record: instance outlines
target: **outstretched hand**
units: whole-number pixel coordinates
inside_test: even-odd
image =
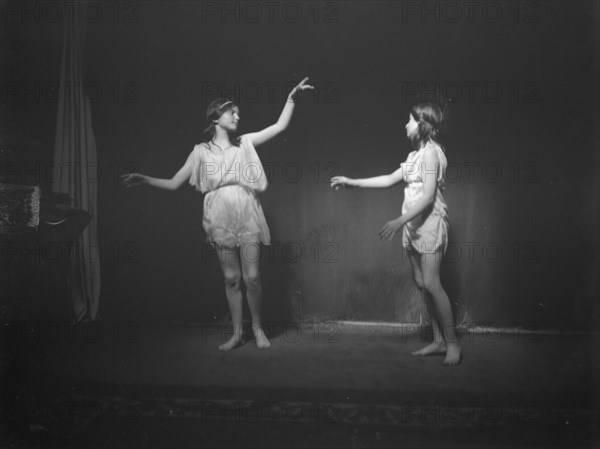
[[[301,95],[303,91],[309,89],[313,90],[314,86],[305,83],[310,79],[306,77],[300,81],[300,83],[295,86],[292,90],[288,96],[289,101],[294,101]]]
[[[332,178],[331,179],[331,187],[335,189],[335,190],[339,190],[340,187],[350,186],[351,184],[351,179],[343,176],[336,176]]]
[[[121,182],[128,188],[142,185],[147,184],[147,178],[145,175],[137,173],[130,173],[121,176]]]

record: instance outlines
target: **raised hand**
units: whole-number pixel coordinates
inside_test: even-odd
[[[314,86],[305,83],[307,82],[309,78],[305,77],[304,79],[300,81],[300,83],[295,86],[292,90],[288,96],[288,100],[293,102],[294,101],[301,95],[304,90],[310,89],[314,89]]]
[[[136,173],[130,173],[121,176],[121,182],[128,188],[147,184],[147,176],[142,174]]]

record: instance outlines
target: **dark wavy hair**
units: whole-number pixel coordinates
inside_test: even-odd
[[[234,102],[226,99],[218,98],[210,103],[206,111],[206,118],[209,124],[203,131],[203,142],[209,142],[215,137],[215,125],[214,121],[218,120],[221,115],[235,107],[240,107]],[[229,137],[232,144],[239,145],[240,143],[240,137],[236,135],[230,135]]]
[[[441,105],[437,103],[430,102],[418,103],[413,107],[410,113],[414,119],[418,124],[418,128],[415,134],[410,138],[412,144],[415,149],[419,149],[430,140],[438,144],[445,150],[441,140],[442,135],[446,130],[448,111],[447,105]]]

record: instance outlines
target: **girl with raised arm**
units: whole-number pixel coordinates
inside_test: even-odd
[[[445,152],[438,139],[439,129],[444,120],[444,113],[438,105],[431,103],[421,103],[412,108],[405,129],[414,149],[403,164],[391,174],[363,179],[355,179],[339,176],[332,178],[331,183],[332,187],[337,188],[344,185],[367,188],[387,188],[401,181],[406,182],[404,201],[402,208],[402,215],[384,225],[379,233],[381,239],[393,239],[397,232],[402,229],[402,242],[412,266],[416,283],[423,295],[434,332],[434,341],[421,349],[412,353],[415,357],[433,354],[445,354],[444,365],[455,365],[459,363],[461,350],[455,334],[452,308],[448,297],[440,282],[440,267],[442,258],[448,243],[448,229],[447,206],[442,195],[447,164]]]
[[[270,244],[270,234],[257,193],[266,190],[267,181],[264,169],[254,147],[268,141],[286,129],[292,117],[295,106],[295,99],[305,90],[314,88],[306,83],[309,78],[304,78],[289,94],[281,115],[276,123],[258,132],[237,136],[240,114],[239,107],[233,102],[220,99],[212,102],[206,112],[209,125],[204,132],[204,141],[193,149],[182,168],[170,179],[159,179],[137,173],[126,174],[121,178],[127,187],[146,185],[174,191],[187,181],[204,194],[203,226],[206,232],[208,241],[212,243],[218,252],[225,283],[225,289],[233,327],[233,336],[218,348],[224,351],[228,351],[243,343],[243,309],[241,283],[243,279],[252,320],[252,327],[257,347],[261,349],[270,347],[270,343],[263,330],[261,321],[262,293],[259,269],[260,244]]]

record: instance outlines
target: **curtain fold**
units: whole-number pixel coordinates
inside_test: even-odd
[[[79,237],[78,244],[71,247],[68,287],[72,313],[71,319],[75,323],[97,319],[100,296],[100,249],[97,239],[97,185],[99,177],[95,139],[93,130],[90,103],[86,96],[83,72],[83,54],[85,38],[85,23],[79,10],[74,12],[71,20],[65,20],[64,40],[62,52],[61,79],[58,100],[54,156],[54,163],[58,170],[52,186],[54,192],[68,193],[73,200],[73,207],[89,212],[92,217],[90,222]]]

